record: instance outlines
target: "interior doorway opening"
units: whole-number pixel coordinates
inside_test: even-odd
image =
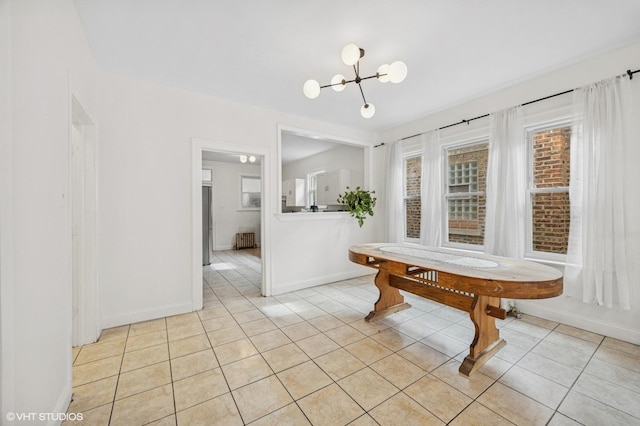
[[[70,192],[71,240],[71,284],[72,306],[72,346],[78,346],[96,341],[99,335],[97,316],[97,181],[96,154],[96,134],[94,122],[78,100],[72,96],[71,103],[70,146]]]
[[[203,216],[203,177],[205,169],[212,169],[212,181],[211,222],[211,234],[210,243],[212,256],[217,251],[230,250],[234,248],[236,235],[244,232],[253,233],[255,244],[260,251],[261,273],[261,295],[270,295],[269,264],[269,214],[271,203],[268,195],[271,182],[270,177],[270,156],[267,148],[243,145],[221,143],[194,138],[192,161],[192,256],[193,291],[192,295],[194,310],[202,309],[203,303],[202,287],[203,283],[203,232],[206,220]],[[243,221],[250,217],[255,217],[257,221],[248,223]],[[255,188],[259,188],[259,197],[257,197]]]

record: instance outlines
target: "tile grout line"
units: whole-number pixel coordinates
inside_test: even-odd
[[[123,349],[122,357],[116,380],[116,386],[114,390],[112,405],[109,417],[108,424],[110,425],[113,418],[114,411],[116,402],[116,397],[118,389],[120,382],[120,377],[122,370],[122,366],[124,362],[124,358],[131,328],[131,326],[129,323],[127,330],[127,334],[125,342],[125,345]]]
[[[176,401],[175,389],[173,375],[173,367],[171,361],[171,351],[169,343],[169,329],[167,321],[167,317],[165,317],[166,337],[167,341],[166,342],[167,351],[168,355],[168,359],[170,378],[171,382],[172,396],[174,410],[173,411],[175,421],[176,425],[178,421],[178,415]],[[168,415],[164,417],[169,417]],[[156,419],[155,421],[161,419]]]

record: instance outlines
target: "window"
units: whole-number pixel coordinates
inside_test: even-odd
[[[528,245],[527,254],[539,257],[562,260],[567,251],[570,220],[569,186],[570,178],[570,150],[571,128],[568,121],[551,126],[534,129],[528,132],[530,160],[528,195],[527,199],[529,220]]]
[[[210,184],[213,182],[213,170],[211,169],[207,169],[203,168],[202,171],[202,183],[203,185]]]
[[[323,170],[317,170],[319,171],[312,172],[307,174],[307,207],[313,206],[317,206],[317,175],[326,172]]]
[[[241,175],[241,209],[246,210],[258,210],[261,206],[261,177]]]
[[[422,156],[413,156],[411,157],[406,157],[404,161],[404,189],[403,193],[405,218],[405,238],[410,239],[420,239],[421,207],[421,186]]]
[[[488,145],[486,141],[468,145],[451,147],[446,150],[447,168],[446,189],[445,194],[447,209],[447,242],[457,244],[483,245],[484,239],[484,225],[486,200],[485,196],[486,180],[486,173],[488,161]]]

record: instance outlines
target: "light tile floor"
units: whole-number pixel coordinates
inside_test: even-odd
[[[405,295],[413,307],[371,324],[363,320],[378,296],[371,276],[344,281],[264,299],[260,294],[260,260],[253,251],[217,252],[211,266],[204,268],[204,310],[105,330],[97,343],[74,349],[74,399],[68,412],[83,413],[84,424],[97,425],[236,425],[327,425],[534,424],[567,425],[640,424],[640,347],[535,317],[498,321],[507,345],[469,379],[457,373],[474,333],[467,314],[412,295]]]

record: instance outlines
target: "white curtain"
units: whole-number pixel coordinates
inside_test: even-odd
[[[439,131],[435,130],[422,135],[422,162],[421,185],[421,244],[434,247],[440,247],[442,240],[442,149],[440,146]]]
[[[385,158],[386,176],[385,198],[386,212],[386,242],[398,243],[403,241],[404,231],[405,226],[404,222],[403,207],[403,184],[402,179],[403,173],[402,166],[402,143],[399,141],[386,144]]]
[[[632,141],[628,133],[630,108],[628,78],[614,78],[574,90],[573,102],[573,119],[571,145],[571,176],[570,191],[571,217],[570,232],[565,273],[565,293],[578,297],[582,295],[583,302],[611,306],[616,302],[624,309],[630,309],[629,267],[632,260],[628,258],[625,233],[624,197],[636,194],[635,183],[624,177],[626,153]]]
[[[524,257],[525,237],[525,206],[527,165],[526,158],[526,140],[523,123],[522,107],[518,106],[490,114],[490,135],[489,154],[487,170],[485,231],[484,244],[486,253],[520,259]],[[515,306],[514,301],[509,299],[501,299],[501,307],[508,311],[511,306]]]
[[[486,253],[516,258],[524,258],[525,236],[525,205],[527,165],[526,158],[526,143],[522,115],[522,108],[518,106],[491,114],[491,126],[486,191],[486,209],[484,245]]]

